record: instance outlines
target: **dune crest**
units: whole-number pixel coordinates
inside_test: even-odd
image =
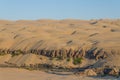
[[[68,49],[72,48],[75,49],[83,46],[84,43],[84,46],[94,46],[102,48],[107,48],[113,49],[120,48],[120,34],[119,36],[120,30],[120,20],[95,20],[87,21],[67,19],[65,20],[40,20],[32,21],[28,20],[10,21],[0,20],[0,49],[7,49],[16,50],[20,49],[22,50],[41,49],[59,49],[64,48]]]

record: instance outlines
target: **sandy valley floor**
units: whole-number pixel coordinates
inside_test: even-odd
[[[120,78],[106,77],[99,78],[101,77],[97,78],[99,77],[92,77],[78,76],[72,75],[74,74],[67,73],[65,74],[64,72],[64,75],[60,74],[52,74],[40,71],[29,71],[24,69],[10,68],[0,68],[0,80],[119,80]]]

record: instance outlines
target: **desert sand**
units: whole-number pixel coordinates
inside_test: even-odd
[[[82,20],[67,19],[63,20],[20,20],[16,21],[0,20],[0,65],[1,67],[6,66],[13,66],[13,65],[18,67],[23,66],[34,66],[38,68],[38,64],[46,64],[53,65],[57,67],[74,68],[81,68],[90,66],[89,68],[102,68],[107,66],[120,68],[120,21],[119,19],[113,20],[109,19],[91,20]],[[57,75],[39,71],[30,71],[21,69],[7,68],[0,68],[0,80],[49,80],[53,80],[53,76],[55,80],[63,80],[61,79],[68,80],[101,80],[100,78],[90,77],[78,76],[80,77],[73,75]],[[82,63],[75,65],[73,62],[74,58],[79,58],[77,57],[82,58]],[[58,56],[65,58],[72,58],[69,62],[65,59],[61,60],[57,60]],[[12,55],[17,53],[17,50],[22,53],[18,55],[14,56]],[[106,80],[106,77],[101,79]],[[51,59],[52,56],[52,61]]]
[[[74,75],[71,73],[57,73],[55,74],[49,73],[38,71],[29,71],[24,69],[10,68],[0,68],[0,80],[119,80],[120,78],[116,78],[108,76],[106,77],[93,77],[79,76]]]
[[[3,49],[20,49],[24,50],[35,49],[53,49],[70,48],[77,49],[77,48],[85,46],[96,46],[100,48],[115,49],[119,49],[120,47],[120,34],[119,36],[120,30],[120,20],[111,20],[107,19],[109,20],[92,20],[88,21],[80,20],[39,20],[33,21],[27,20],[9,21],[0,20],[0,48]]]

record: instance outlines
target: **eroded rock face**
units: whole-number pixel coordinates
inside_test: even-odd
[[[72,57],[74,54],[74,53],[73,49],[70,49],[67,54],[68,57]]]
[[[40,49],[42,50],[38,49],[40,50],[33,49],[25,51],[20,50],[16,50],[4,49],[0,49],[0,53],[8,54],[19,53],[17,52],[24,54],[31,53],[39,55],[41,55],[49,57],[57,57],[68,58],[66,57],[71,58],[82,58],[87,57],[85,58],[100,60],[98,59],[103,59],[107,58],[110,54],[116,54],[117,53],[118,55],[119,51],[113,51],[113,50],[108,52],[102,49],[94,48],[93,47],[91,48],[90,49],[86,51],[84,48],[76,49],[77,50],[69,49],[64,49],[50,50]]]
[[[48,50],[44,49],[40,50],[36,50],[34,49],[26,51],[17,50],[3,49],[4,50],[0,49],[0,54],[11,54],[18,55],[14,57],[16,57],[20,54],[25,55],[29,55],[31,52],[32,56],[33,54],[37,55],[41,55],[48,58],[48,57],[57,58],[62,58],[60,59],[64,60],[68,58],[72,58],[73,60],[77,58],[85,58],[97,61],[94,63],[93,62],[91,67],[89,67],[85,68],[84,71],[78,73],[79,75],[90,76],[105,75],[115,76],[119,76],[120,74],[119,68],[115,67],[107,67],[106,69],[105,65],[106,67],[106,61],[104,61],[108,59],[107,57],[109,56],[110,60],[108,61],[110,61],[112,56],[113,56],[114,57],[113,55],[117,54],[118,55],[116,55],[118,60],[119,56],[118,58],[119,54],[119,51],[113,51],[115,50],[109,51],[110,52],[103,50],[105,49],[91,48],[88,50],[82,48],[78,49],[75,49],[77,50],[71,49],[64,49]],[[32,62],[30,65],[22,64],[19,66],[24,67],[28,67],[36,69],[38,69],[42,67],[45,67],[46,65],[46,69],[48,66],[48,68],[54,66],[52,65],[48,65],[47,63],[43,65],[39,64],[34,64],[33,66]],[[99,60],[100,61],[103,60],[103,63],[100,64]],[[97,67],[96,64],[97,66],[96,62],[98,62],[99,65]],[[117,58],[114,58],[114,63],[116,59]],[[18,65],[14,64],[12,64],[16,66]],[[112,55],[111,58],[109,55]],[[110,63],[109,66],[111,66]],[[56,66],[55,64],[54,67]],[[58,65],[57,67],[59,67]],[[81,68],[80,66],[79,68]]]
[[[112,68],[105,68],[104,70],[104,74],[112,76],[119,76],[120,74],[119,75],[120,72],[118,68],[114,67]]]
[[[93,59],[99,60],[100,59],[104,59],[108,57],[108,53],[110,55],[112,53],[109,53],[102,49],[92,48],[86,52],[88,53],[86,54],[88,58]],[[115,54],[116,54],[116,53],[115,52]]]

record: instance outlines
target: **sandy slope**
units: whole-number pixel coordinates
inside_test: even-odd
[[[7,54],[8,55],[0,56],[0,65],[7,65],[7,63],[12,64],[18,66],[24,65],[24,64],[28,66],[30,66],[31,63],[32,65],[39,64],[44,64],[55,65],[61,67],[59,66],[64,67],[69,67],[67,68],[75,67],[79,67],[79,65],[74,65],[72,61],[72,60],[68,62],[68,61],[65,60],[67,59],[63,60],[57,60],[57,58],[52,60],[49,58],[45,56],[39,55],[40,56],[33,54],[29,54],[21,55],[23,54],[16,56],[12,57],[11,55]]]
[[[8,68],[0,68],[0,80],[111,80],[116,79],[115,80],[119,80],[119,78],[115,79],[115,78],[111,77],[101,77],[103,78],[97,77],[90,77],[80,76],[76,76],[70,73],[64,73],[66,72],[61,73],[53,74],[48,73],[39,71],[30,71],[22,69]]]
[[[88,21],[80,20],[34,20],[36,21],[24,20],[14,21],[0,20],[0,49],[5,50],[7,51],[8,49],[12,50],[16,50],[20,49],[22,50],[26,50],[37,49],[35,50],[44,49],[52,50],[55,49],[61,49],[63,48],[68,49],[72,48],[73,49],[77,49],[81,47],[85,49],[88,49],[92,47],[97,47],[99,51],[99,49],[103,48],[107,52],[109,56],[106,58],[102,60],[84,59],[82,63],[82,64],[76,66],[83,67],[91,64],[95,67],[110,66],[120,66],[120,38],[120,20],[113,20],[105,19],[103,20],[92,20]],[[27,80],[53,80],[53,76],[55,80],[63,80],[61,79],[70,80],[97,80],[95,79],[101,80],[97,78],[83,77],[77,77],[72,75],[66,76],[61,75],[49,74],[44,72],[36,71],[32,71],[32,72],[21,69],[0,68],[0,80],[20,80],[18,79]],[[27,54],[23,55],[23,54],[16,56],[13,57],[9,54],[7,54],[3,56],[0,56],[0,65],[6,64],[6,62],[9,64],[14,64],[18,66],[20,66],[24,64],[28,65],[33,64],[33,65],[38,64],[43,64],[45,63],[50,64],[54,64],[58,66],[63,65],[61,66],[73,67],[77,67],[71,62],[62,61],[52,60],[50,61],[47,57],[40,55],[31,54]],[[102,53],[97,56],[99,56],[104,55]],[[102,80],[106,80],[106,77],[105,79]]]
[[[24,50],[33,49],[44,49],[42,48],[49,49],[54,49],[67,48],[71,48],[75,49],[79,47],[86,46],[96,46],[100,47],[105,48],[119,49],[120,47],[120,25],[120,20],[93,20],[89,21],[77,20],[40,20],[32,21],[28,20],[10,21],[6,21],[0,20],[0,48],[3,49],[20,49]]]

